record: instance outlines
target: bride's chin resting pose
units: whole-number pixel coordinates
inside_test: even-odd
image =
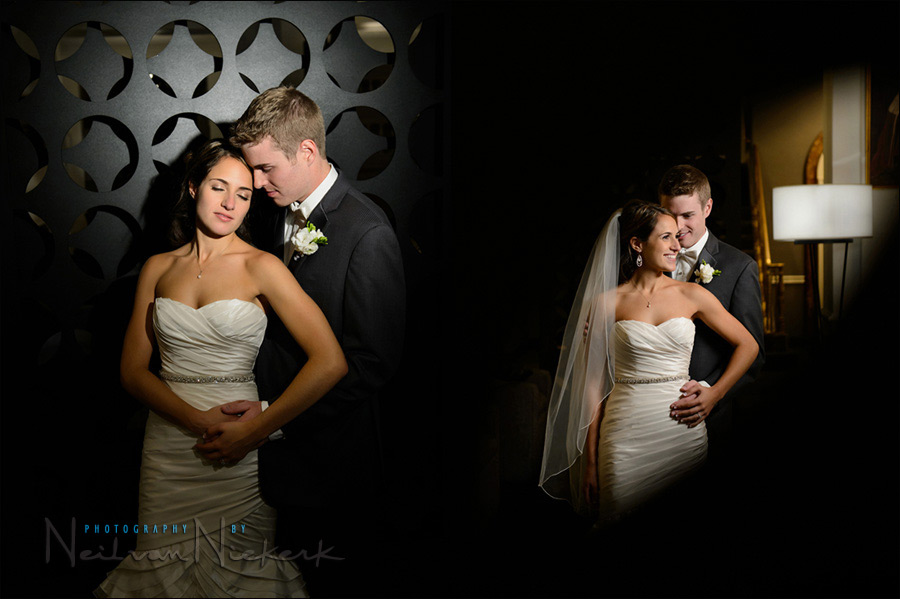
[[[678,282],[664,274],[674,270],[679,247],[675,219],[664,207],[634,200],[612,216],[597,241],[584,274],[569,319],[550,402],[540,485],[552,496],[569,500],[577,511],[605,524],[621,519],[703,463],[707,453],[705,419],[715,405],[751,365],[759,349],[753,337],[702,284]],[[694,320],[698,318],[735,347],[726,371],[710,388],[690,379],[688,373],[694,338]],[[672,405],[679,398],[697,393],[700,405],[686,413],[673,412]]]
[[[274,550],[275,511],[259,497],[256,449],[285,424],[311,406],[344,376],[348,368],[338,343],[319,307],[308,297],[278,257],[250,246],[241,236],[253,189],[252,173],[238,151],[215,139],[190,155],[172,230],[177,249],[151,257],[140,272],[133,312],[125,337],[120,367],[123,387],[150,408],[145,434],[140,479],[137,546],[94,592],[100,597],[307,597],[303,580],[293,561]],[[275,310],[309,358],[280,398],[255,418],[246,420],[222,412],[220,405],[237,400],[259,401],[252,371],[267,323],[266,310]],[[158,348],[161,371],[150,371],[151,357]]]

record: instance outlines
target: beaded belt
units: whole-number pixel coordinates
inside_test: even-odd
[[[684,374],[682,375],[678,375],[665,377],[655,378],[615,378],[613,382],[624,384],[647,384],[669,382],[684,380],[689,380],[690,378],[688,374]]]
[[[241,375],[209,376],[196,376],[178,375],[170,374],[160,371],[158,376],[164,380],[181,383],[236,383],[251,382],[256,379],[253,373]]]

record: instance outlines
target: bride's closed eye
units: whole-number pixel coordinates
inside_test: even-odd
[[[249,201],[251,200],[251,196],[244,194],[236,194],[237,197],[245,201]],[[213,186],[210,188],[214,191],[218,192],[222,192],[226,191],[223,187]]]

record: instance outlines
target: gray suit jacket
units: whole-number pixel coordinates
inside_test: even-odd
[[[400,364],[405,321],[405,291],[403,263],[397,238],[384,212],[341,175],[308,218],[329,240],[310,256],[295,255],[288,266],[302,287],[323,311],[348,360],[349,372],[333,389],[305,412],[283,427],[285,438],[267,443],[259,450],[261,490],[267,501],[276,506],[328,506],[343,497],[358,498],[377,489],[382,475],[381,447],[378,414],[378,392],[396,372]],[[307,358],[276,315],[271,316],[255,368],[261,399],[272,401],[287,387]],[[279,209],[263,219],[253,237],[259,246],[281,257],[285,209]]]
[[[722,304],[732,314],[747,328],[759,345],[759,353],[750,368],[715,407],[707,421],[708,427],[715,428],[730,417],[732,398],[743,388],[758,376],[765,360],[764,347],[764,330],[758,269],[756,262],[745,253],[717,239],[710,230],[708,240],[698,259],[698,265],[704,260],[714,268],[722,271],[709,283],[704,285]],[[732,346],[702,322],[697,320],[695,342],[690,363],[690,376],[696,380],[704,380],[712,385],[721,377],[733,352]]]

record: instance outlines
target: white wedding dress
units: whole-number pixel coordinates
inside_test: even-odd
[[[707,454],[707,439],[705,422],[691,429],[669,417],[669,406],[680,397],[680,388],[687,380],[695,329],[691,319],[678,317],[655,326],[641,321],[625,320],[616,322],[614,329],[616,383],[606,403],[599,433],[598,463],[600,494],[600,524],[614,521],[643,504],[652,497],[703,463]]]
[[[150,412],[146,426],[140,480],[137,546],[94,592],[98,597],[307,597],[304,581],[293,561],[278,558],[281,549],[274,550],[275,510],[263,502],[259,491],[256,450],[235,465],[225,466],[206,460],[192,448],[199,440],[194,434]],[[236,400],[259,400],[253,380],[235,382],[251,372],[268,322],[263,310],[253,303],[236,299],[218,301],[197,309],[167,298],[157,298],[154,304],[153,322],[164,374],[171,389],[186,402],[202,410]]]

